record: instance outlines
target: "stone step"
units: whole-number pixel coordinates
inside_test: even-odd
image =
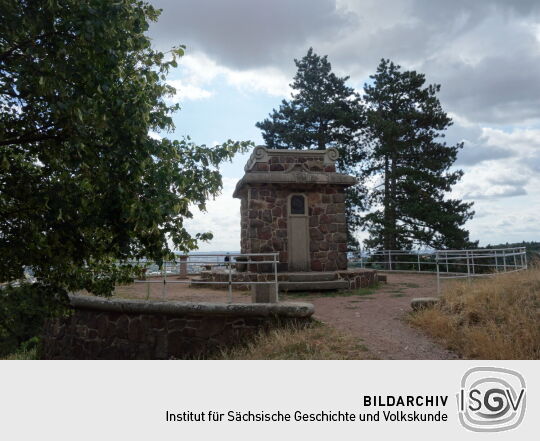
[[[188,285],[191,287],[198,287],[223,288],[228,286],[228,285],[227,281],[218,281],[220,283],[214,283],[215,281],[202,278],[200,277],[196,276],[190,278],[191,283]],[[239,285],[234,284],[236,285],[233,285],[233,289]]]
[[[349,282],[345,280],[324,280],[322,281],[308,281],[290,282],[292,281],[284,282],[280,282],[279,287],[280,291],[317,291],[330,290],[349,289]]]
[[[337,280],[338,278],[336,272],[300,272],[296,273],[288,273],[288,282],[309,282],[328,281]]]

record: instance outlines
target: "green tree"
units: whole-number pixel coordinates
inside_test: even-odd
[[[451,146],[439,140],[445,136],[444,131],[453,123],[443,110],[437,96],[441,85],[425,85],[425,76],[414,71],[401,71],[399,66],[384,58],[379,65],[371,83],[365,85],[364,106],[364,135],[369,150],[364,176],[374,180],[375,187],[370,193],[369,203],[377,207],[363,218],[363,224],[371,236],[365,241],[368,248],[402,249],[418,245],[437,247],[462,248],[474,245],[469,240],[469,233],[461,226],[475,214],[470,209],[473,203],[465,203],[445,196],[464,174],[461,170],[450,170],[463,143]]]
[[[184,47],[177,47],[166,53],[153,50],[145,33],[161,12],[144,2],[128,0],[0,0],[0,283],[23,278],[25,270],[31,269],[36,280],[31,290],[38,290],[55,305],[65,304],[67,292],[84,289],[99,295],[110,294],[116,282],[129,280],[136,275],[136,267],[125,262],[131,259],[147,258],[159,261],[171,255],[171,247],[183,251],[195,250],[198,240],[210,239],[208,232],[191,236],[184,227],[183,220],[192,216],[191,207],[205,208],[205,202],[220,191],[222,183],[217,167],[249,144],[229,141],[218,147],[197,146],[188,139],[174,141],[149,137],[149,131],[164,133],[173,129],[172,114],[179,106],[167,104],[166,98],[176,91],[164,82],[169,69],[176,67]],[[0,321],[9,315],[1,306],[13,303],[6,299],[15,289],[2,289],[0,293]]]
[[[326,56],[318,56],[311,47],[301,60],[294,60],[298,70],[291,85],[293,91],[291,101],[283,100],[278,110],[274,109],[267,119],[257,123],[256,127],[262,130],[262,135],[268,147],[278,149],[321,149],[336,148],[340,154],[337,165],[339,171],[357,176],[359,175],[358,163],[364,158],[364,152],[360,137],[360,98],[353,88],[346,85],[347,77],[338,77],[332,71],[331,65]],[[353,232],[358,226],[358,214],[362,207],[364,188],[360,181],[356,186],[348,189],[346,204],[349,229],[349,244],[352,248],[357,245]]]

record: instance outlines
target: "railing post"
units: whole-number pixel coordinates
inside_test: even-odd
[[[389,267],[389,271],[392,271],[392,263],[391,254],[391,250],[388,250],[388,257]]]
[[[445,255],[446,271],[448,274],[449,272],[448,256],[448,253],[446,250]]]
[[[504,249],[503,250],[503,271],[506,272],[506,253]]]
[[[232,303],[232,267],[230,259],[228,263],[227,261],[226,263],[228,266],[228,303]]]
[[[470,283],[470,267],[469,252],[470,251],[466,250],[467,268],[467,278]]]
[[[494,272],[499,272],[498,269],[498,265],[497,250],[494,250],[495,258],[495,267],[496,271]]]
[[[440,296],[440,282],[439,263],[439,254],[440,253],[436,252],[436,263],[437,281],[437,295]]]
[[[163,263],[163,285],[162,294],[163,298],[165,298],[167,294],[167,286],[166,279],[167,273],[166,271],[167,267],[167,263],[165,260]]]
[[[418,270],[418,272],[421,272],[420,259],[420,255],[418,252],[417,256]]]
[[[276,302],[279,302],[279,291],[278,278],[278,274],[277,270],[278,258],[277,260],[278,254],[276,253],[274,253],[274,270],[275,282],[275,286]]]

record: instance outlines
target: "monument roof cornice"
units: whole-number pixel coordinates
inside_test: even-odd
[[[356,179],[348,175],[332,172],[289,171],[291,172],[275,171],[267,172],[254,172],[246,173],[242,179],[237,184],[232,197],[240,197],[240,191],[246,185],[269,184],[274,184],[289,185],[294,184],[317,185],[332,185],[351,186],[356,183]]]

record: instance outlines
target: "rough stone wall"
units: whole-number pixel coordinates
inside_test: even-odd
[[[295,323],[308,323],[310,314],[300,313],[295,316],[294,312],[286,314],[243,313],[241,307],[237,313],[207,313],[194,306],[193,311],[176,313],[155,311],[151,312],[131,311],[125,307],[118,310],[108,310],[101,308],[75,308],[71,316],[63,319],[51,321],[46,324],[42,341],[41,358],[49,359],[179,359],[196,357],[209,354],[222,347],[237,343],[271,327],[279,326]],[[250,305],[241,305],[245,310]]]
[[[343,187],[333,186],[326,186],[323,192],[316,191],[308,193],[310,250],[311,271],[330,271],[347,269],[347,234],[345,208],[345,191]]]
[[[241,253],[260,253],[279,252],[279,271],[288,271],[288,198],[291,193],[302,193],[306,195],[309,221],[310,253],[311,271],[326,271],[345,270],[347,266],[347,244],[345,206],[345,191],[343,187],[335,185],[315,186],[311,185],[297,186],[284,186],[277,184],[261,184],[245,190],[241,199]],[[272,271],[271,265],[259,265],[256,267],[252,266],[251,271]]]
[[[242,225],[241,238],[242,236],[241,247],[243,253],[268,253],[279,252],[279,262],[278,271],[286,271],[288,266],[287,241],[287,198],[290,192],[277,185],[269,184],[253,187],[247,190],[242,200],[241,221]],[[249,270],[257,272],[273,272],[272,264],[261,265],[250,265]]]
[[[249,226],[248,219],[248,199],[245,193],[241,200],[240,212],[241,218],[241,253],[249,253],[251,248],[248,234],[247,234]]]

